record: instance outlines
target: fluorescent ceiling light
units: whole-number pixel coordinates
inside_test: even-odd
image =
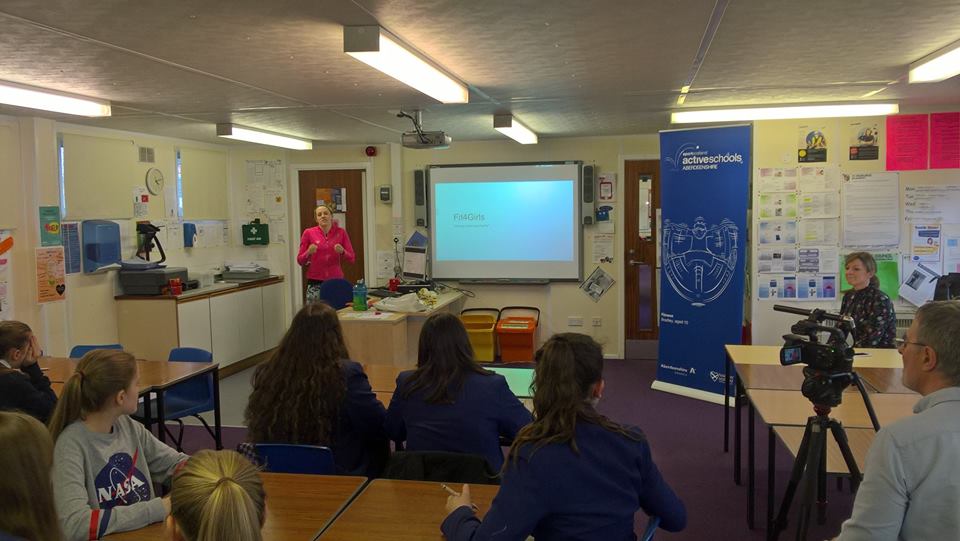
[[[936,82],[950,78],[960,74],[960,40],[931,54],[916,62],[910,64],[908,79],[909,83]]]
[[[468,90],[466,86],[404,47],[399,40],[388,34],[378,25],[371,26],[344,26],[344,52],[378,70],[443,103],[468,103]]]
[[[498,114],[494,116],[494,128],[501,133],[513,139],[521,144],[538,144],[538,135],[521,123],[510,114]]]
[[[314,147],[312,141],[244,127],[228,123],[217,124],[217,135],[225,138],[279,147],[297,150],[310,150]]]
[[[783,119],[878,116],[897,114],[899,110],[898,105],[893,103],[871,103],[867,104],[791,106],[703,110],[676,112],[671,113],[671,123],[677,124]]]
[[[0,84],[0,103],[21,107],[44,110],[61,113],[90,117],[102,117],[111,116],[111,106],[109,101],[90,98],[3,81]]]

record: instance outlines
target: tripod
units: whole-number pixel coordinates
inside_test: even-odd
[[[825,520],[826,496],[827,432],[832,433],[847,466],[854,488],[858,485],[862,475],[850,449],[846,433],[841,423],[829,417],[831,406],[814,403],[813,408],[816,415],[808,418],[784,497],[780,506],[769,537],[775,541],[787,526],[787,516],[800,483],[804,483],[799,509],[796,536],[797,541],[806,540],[810,521],[810,515],[815,502],[818,512],[818,523],[823,524]],[[875,431],[879,431],[879,424],[868,395],[858,375],[854,372],[835,375],[838,380],[842,378],[846,383],[840,390],[849,385],[850,381],[855,382],[863,399]]]

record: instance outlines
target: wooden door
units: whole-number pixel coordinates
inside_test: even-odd
[[[625,358],[642,358],[655,359],[657,351],[659,305],[657,291],[657,282],[659,270],[657,221],[659,205],[659,160],[631,160],[625,162],[624,171],[624,236],[625,312],[624,316],[626,337]]]
[[[299,173],[300,231],[316,225],[315,212],[318,197],[326,197],[331,194],[341,202],[334,215],[340,227],[346,229],[357,258],[353,264],[343,260],[341,265],[346,279],[353,283],[364,277],[364,232],[363,170],[301,170]],[[303,276],[302,298],[305,300],[306,281],[305,270],[301,269]],[[335,196],[339,189],[339,197]]]

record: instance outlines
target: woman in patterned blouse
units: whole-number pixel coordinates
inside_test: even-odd
[[[845,293],[841,305],[841,312],[852,317],[855,323],[854,336],[854,347],[881,348],[895,348],[896,317],[892,301],[879,287],[879,281],[876,275],[877,265],[872,255],[866,252],[855,252],[847,255],[845,259],[845,278],[852,288]]]

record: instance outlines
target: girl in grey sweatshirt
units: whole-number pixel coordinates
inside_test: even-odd
[[[57,513],[67,541],[95,540],[109,533],[134,530],[165,519],[170,509],[169,499],[157,497],[153,490],[153,482],[166,482],[188,457],[161,443],[145,427],[128,417],[137,410],[139,377],[136,362],[131,354],[118,350],[94,350],[81,359],[75,372],[65,384],[61,398],[50,422],[50,429],[55,441],[53,481]]]

